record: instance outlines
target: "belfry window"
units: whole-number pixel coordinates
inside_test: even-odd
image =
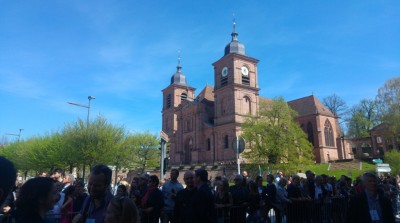
[[[167,97],[166,103],[166,107],[169,108],[171,107],[171,95],[170,93]]]
[[[333,131],[331,124],[329,121],[330,120],[326,120],[324,127],[325,143],[326,146],[329,146],[334,147],[335,146],[334,142]]]
[[[181,96],[181,101],[183,101],[187,99],[187,94],[186,93],[182,93]]]
[[[223,87],[227,85],[228,83],[228,77],[222,77],[221,80],[221,87]]]
[[[245,85],[250,85],[250,79],[248,75],[246,76],[243,75],[242,78],[242,84]]]

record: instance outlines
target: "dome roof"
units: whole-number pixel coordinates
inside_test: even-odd
[[[187,86],[186,78],[184,74],[183,74],[181,70],[183,68],[178,64],[177,68],[177,72],[176,73],[172,75],[171,80],[171,84],[176,84],[180,85]]]
[[[238,34],[236,31],[236,23],[234,19],[233,26],[233,32],[231,33],[232,39],[230,43],[225,47],[225,51],[224,55],[226,55],[232,53],[236,53],[240,54],[245,55],[245,45],[238,41],[238,37],[237,39]]]

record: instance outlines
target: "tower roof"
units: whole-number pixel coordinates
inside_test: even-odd
[[[184,74],[182,72],[182,68],[180,64],[180,52],[178,52],[178,62],[177,69],[176,73],[172,75],[171,80],[171,85],[174,84],[182,85],[183,86],[187,86],[186,78]]]
[[[236,31],[236,23],[234,18],[233,23],[233,30],[231,34],[232,38],[231,42],[227,44],[226,48],[225,46],[225,51],[224,55],[227,55],[231,53],[236,53],[240,54],[245,55],[245,45],[238,41],[238,37],[237,39],[238,34]]]

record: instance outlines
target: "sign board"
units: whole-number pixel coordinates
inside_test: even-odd
[[[169,140],[169,137],[168,136],[165,132],[161,131],[160,133],[160,137],[166,142],[170,141]]]
[[[245,142],[243,138],[239,136],[237,137],[235,137],[232,143],[232,147],[235,153],[238,154],[242,153],[245,149]]]
[[[380,164],[377,164],[376,167],[376,171],[378,174],[383,173],[390,173],[391,171],[391,169],[389,165],[390,164],[384,163]]]

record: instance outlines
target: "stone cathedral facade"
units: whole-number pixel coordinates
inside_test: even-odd
[[[258,74],[257,67],[259,60],[251,57],[245,53],[245,46],[240,42],[234,25],[231,42],[226,45],[223,57],[213,63],[214,86],[205,86],[198,95],[195,95],[195,88],[188,85],[179,61],[177,71],[172,75],[170,85],[163,89],[162,126],[162,131],[166,133],[170,140],[170,149],[169,156],[171,165],[208,163],[207,164],[236,162],[236,156],[232,148],[232,143],[235,137],[241,134],[241,125],[249,114],[255,115],[259,106],[260,101],[272,101],[270,99],[259,96]],[[352,158],[350,146],[345,141],[339,129],[338,120],[315,96],[313,95],[287,102],[299,115],[296,120],[307,134],[309,141],[313,144],[316,162],[327,162],[333,160]]]

